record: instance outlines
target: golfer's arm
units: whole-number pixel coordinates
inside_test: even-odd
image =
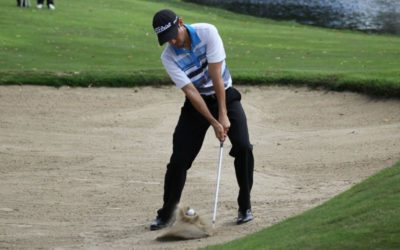
[[[182,89],[186,96],[192,104],[197,111],[205,117],[210,124],[214,126],[218,122],[213,116],[209,110],[206,104],[198,91],[191,82],[182,88]]]
[[[226,103],[226,98],[225,94],[224,83],[221,74],[222,66],[222,62],[218,62],[220,63],[209,63],[208,66],[209,74],[212,80],[215,92],[217,97],[218,105],[219,115],[225,115],[227,114]]]

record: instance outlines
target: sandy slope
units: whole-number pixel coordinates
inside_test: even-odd
[[[314,91],[303,88],[253,87],[239,87],[243,94],[243,104],[247,113],[256,162],[255,183],[252,195],[255,220],[247,225],[235,226],[237,187],[231,158],[225,154],[222,176],[216,235],[206,239],[181,242],[159,243],[153,239],[161,232],[149,232],[148,223],[154,218],[156,209],[161,205],[164,169],[171,152],[171,137],[184,96],[173,87],[158,88],[116,89],[96,88],[84,89],[35,87],[29,86],[0,86],[0,248],[117,249],[191,249],[240,237],[299,213],[321,203],[400,159],[400,100],[375,100],[358,94]],[[181,202],[195,208],[202,217],[211,220],[218,149],[218,144],[210,129],[202,150],[189,174]],[[229,142],[225,152],[230,148]]]

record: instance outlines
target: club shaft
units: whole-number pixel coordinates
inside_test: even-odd
[[[214,203],[213,217],[212,222],[214,228],[215,225],[217,211],[217,208],[219,192],[220,181],[222,164],[223,147],[223,143],[221,141],[219,153],[219,157],[217,171],[217,179],[215,196]]]

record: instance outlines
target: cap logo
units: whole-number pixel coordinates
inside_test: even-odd
[[[165,25],[157,27],[154,29],[156,33],[157,34],[161,33],[168,29],[172,26],[171,22],[169,22]],[[173,23],[174,25],[177,21],[178,20],[178,16],[176,16],[175,21],[174,19]]]

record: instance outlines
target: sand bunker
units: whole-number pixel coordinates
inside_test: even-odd
[[[359,94],[313,91],[303,88],[257,87],[238,87],[243,93],[243,105],[247,113],[255,157],[255,178],[252,196],[255,221],[239,226],[235,225],[237,186],[234,174],[233,159],[227,155],[224,156],[216,231],[212,237],[181,242],[159,242],[154,239],[161,233],[148,231],[149,224],[161,204],[165,166],[170,157],[173,132],[183,100],[183,94],[173,87],[151,88],[56,88],[26,86],[0,86],[0,248],[147,249],[190,249],[231,240],[259,230],[316,206],[400,159],[400,100],[376,100]],[[194,208],[203,218],[211,221],[215,188],[215,174],[219,147],[212,130],[209,130],[201,152],[189,173],[181,202]]]

